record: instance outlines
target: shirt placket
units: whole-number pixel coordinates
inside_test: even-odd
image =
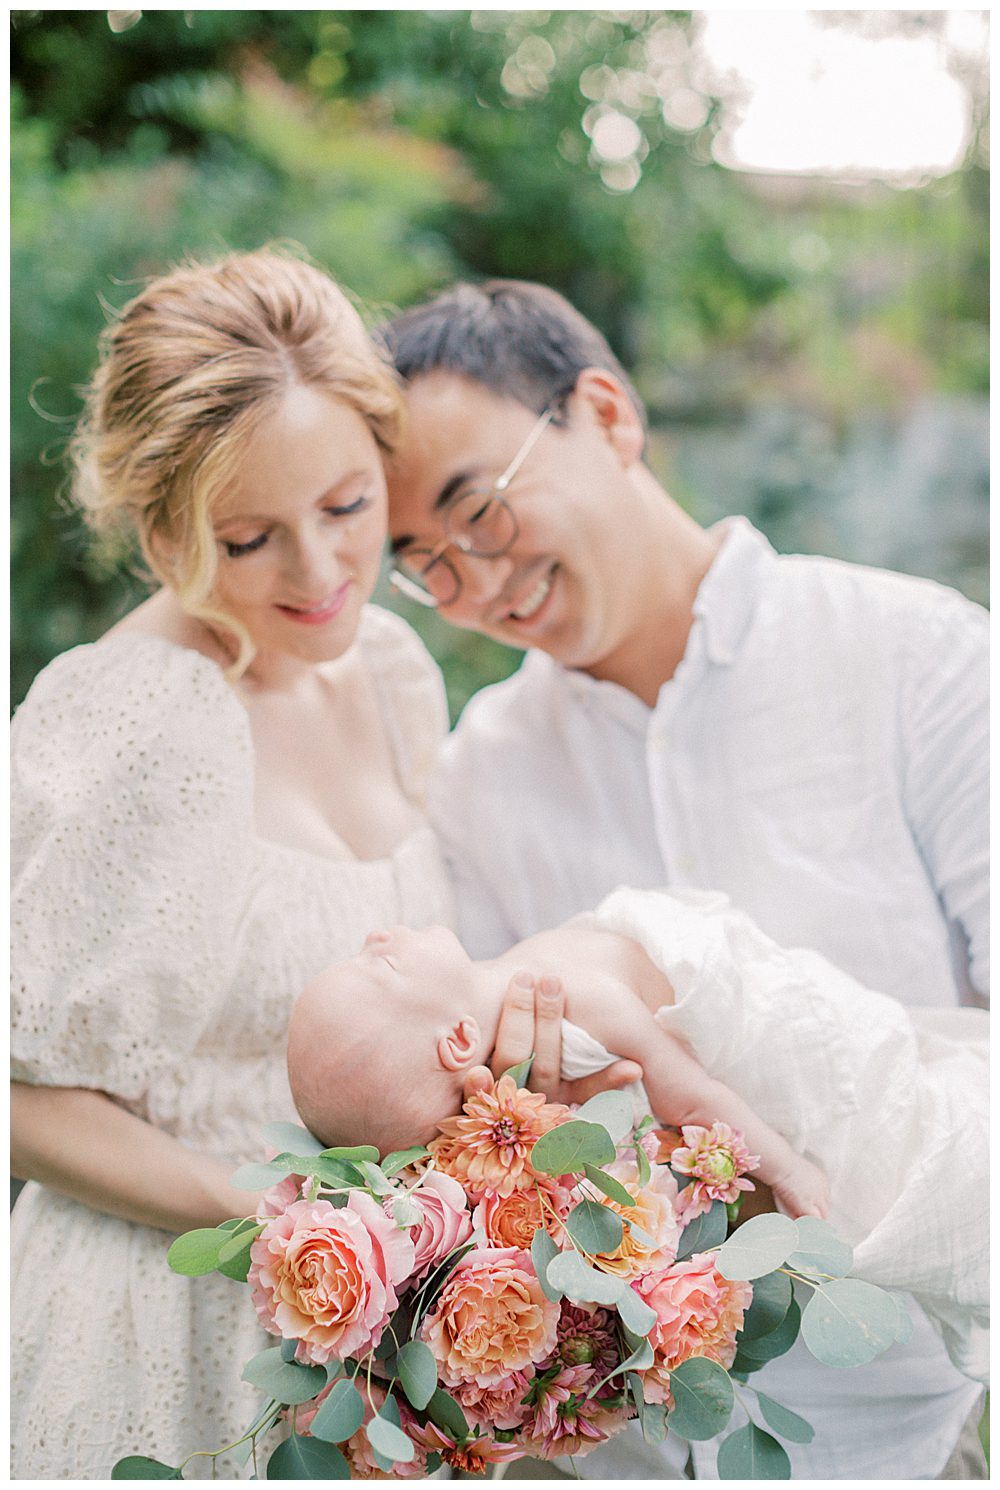
[[[662,688],[646,732],[645,751],[646,770],[656,835],[665,871],[665,883],[674,889],[696,885],[698,869],[697,845],[692,832],[694,784],[689,744],[692,734],[686,713],[705,666],[704,657],[700,656],[687,658],[685,667]]]

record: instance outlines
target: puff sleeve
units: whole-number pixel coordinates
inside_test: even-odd
[[[158,1074],[194,1048],[209,1019],[218,1015],[219,990],[231,977],[253,859],[252,752],[247,716],[216,665],[198,654],[152,637],[127,633],[65,653],[40,675],[14,720],[12,735],[12,1076],[21,1082],[100,1089],[128,1103],[138,1103]]]

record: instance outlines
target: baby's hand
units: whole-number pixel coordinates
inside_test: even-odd
[[[770,1177],[769,1182],[781,1210],[792,1217],[811,1216],[826,1219],[830,1211],[831,1199],[828,1180],[820,1168],[801,1156],[795,1155],[793,1160],[780,1177]]]

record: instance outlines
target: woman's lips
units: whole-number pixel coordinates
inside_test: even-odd
[[[330,596],[314,606],[306,608],[300,608],[282,605],[276,606],[283,615],[300,624],[310,626],[318,626],[326,623],[337,615],[345,603],[351,582],[347,581]]]

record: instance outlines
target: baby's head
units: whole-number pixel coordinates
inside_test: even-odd
[[[359,955],[324,971],[308,985],[296,1003],[289,1028],[288,1073],[295,1106],[306,1125],[327,1147],[371,1143],[382,1153],[431,1140],[439,1121],[459,1111],[465,1071],[486,1060],[494,1042],[499,1005],[452,932],[437,927],[418,932],[399,927],[369,935]]]

